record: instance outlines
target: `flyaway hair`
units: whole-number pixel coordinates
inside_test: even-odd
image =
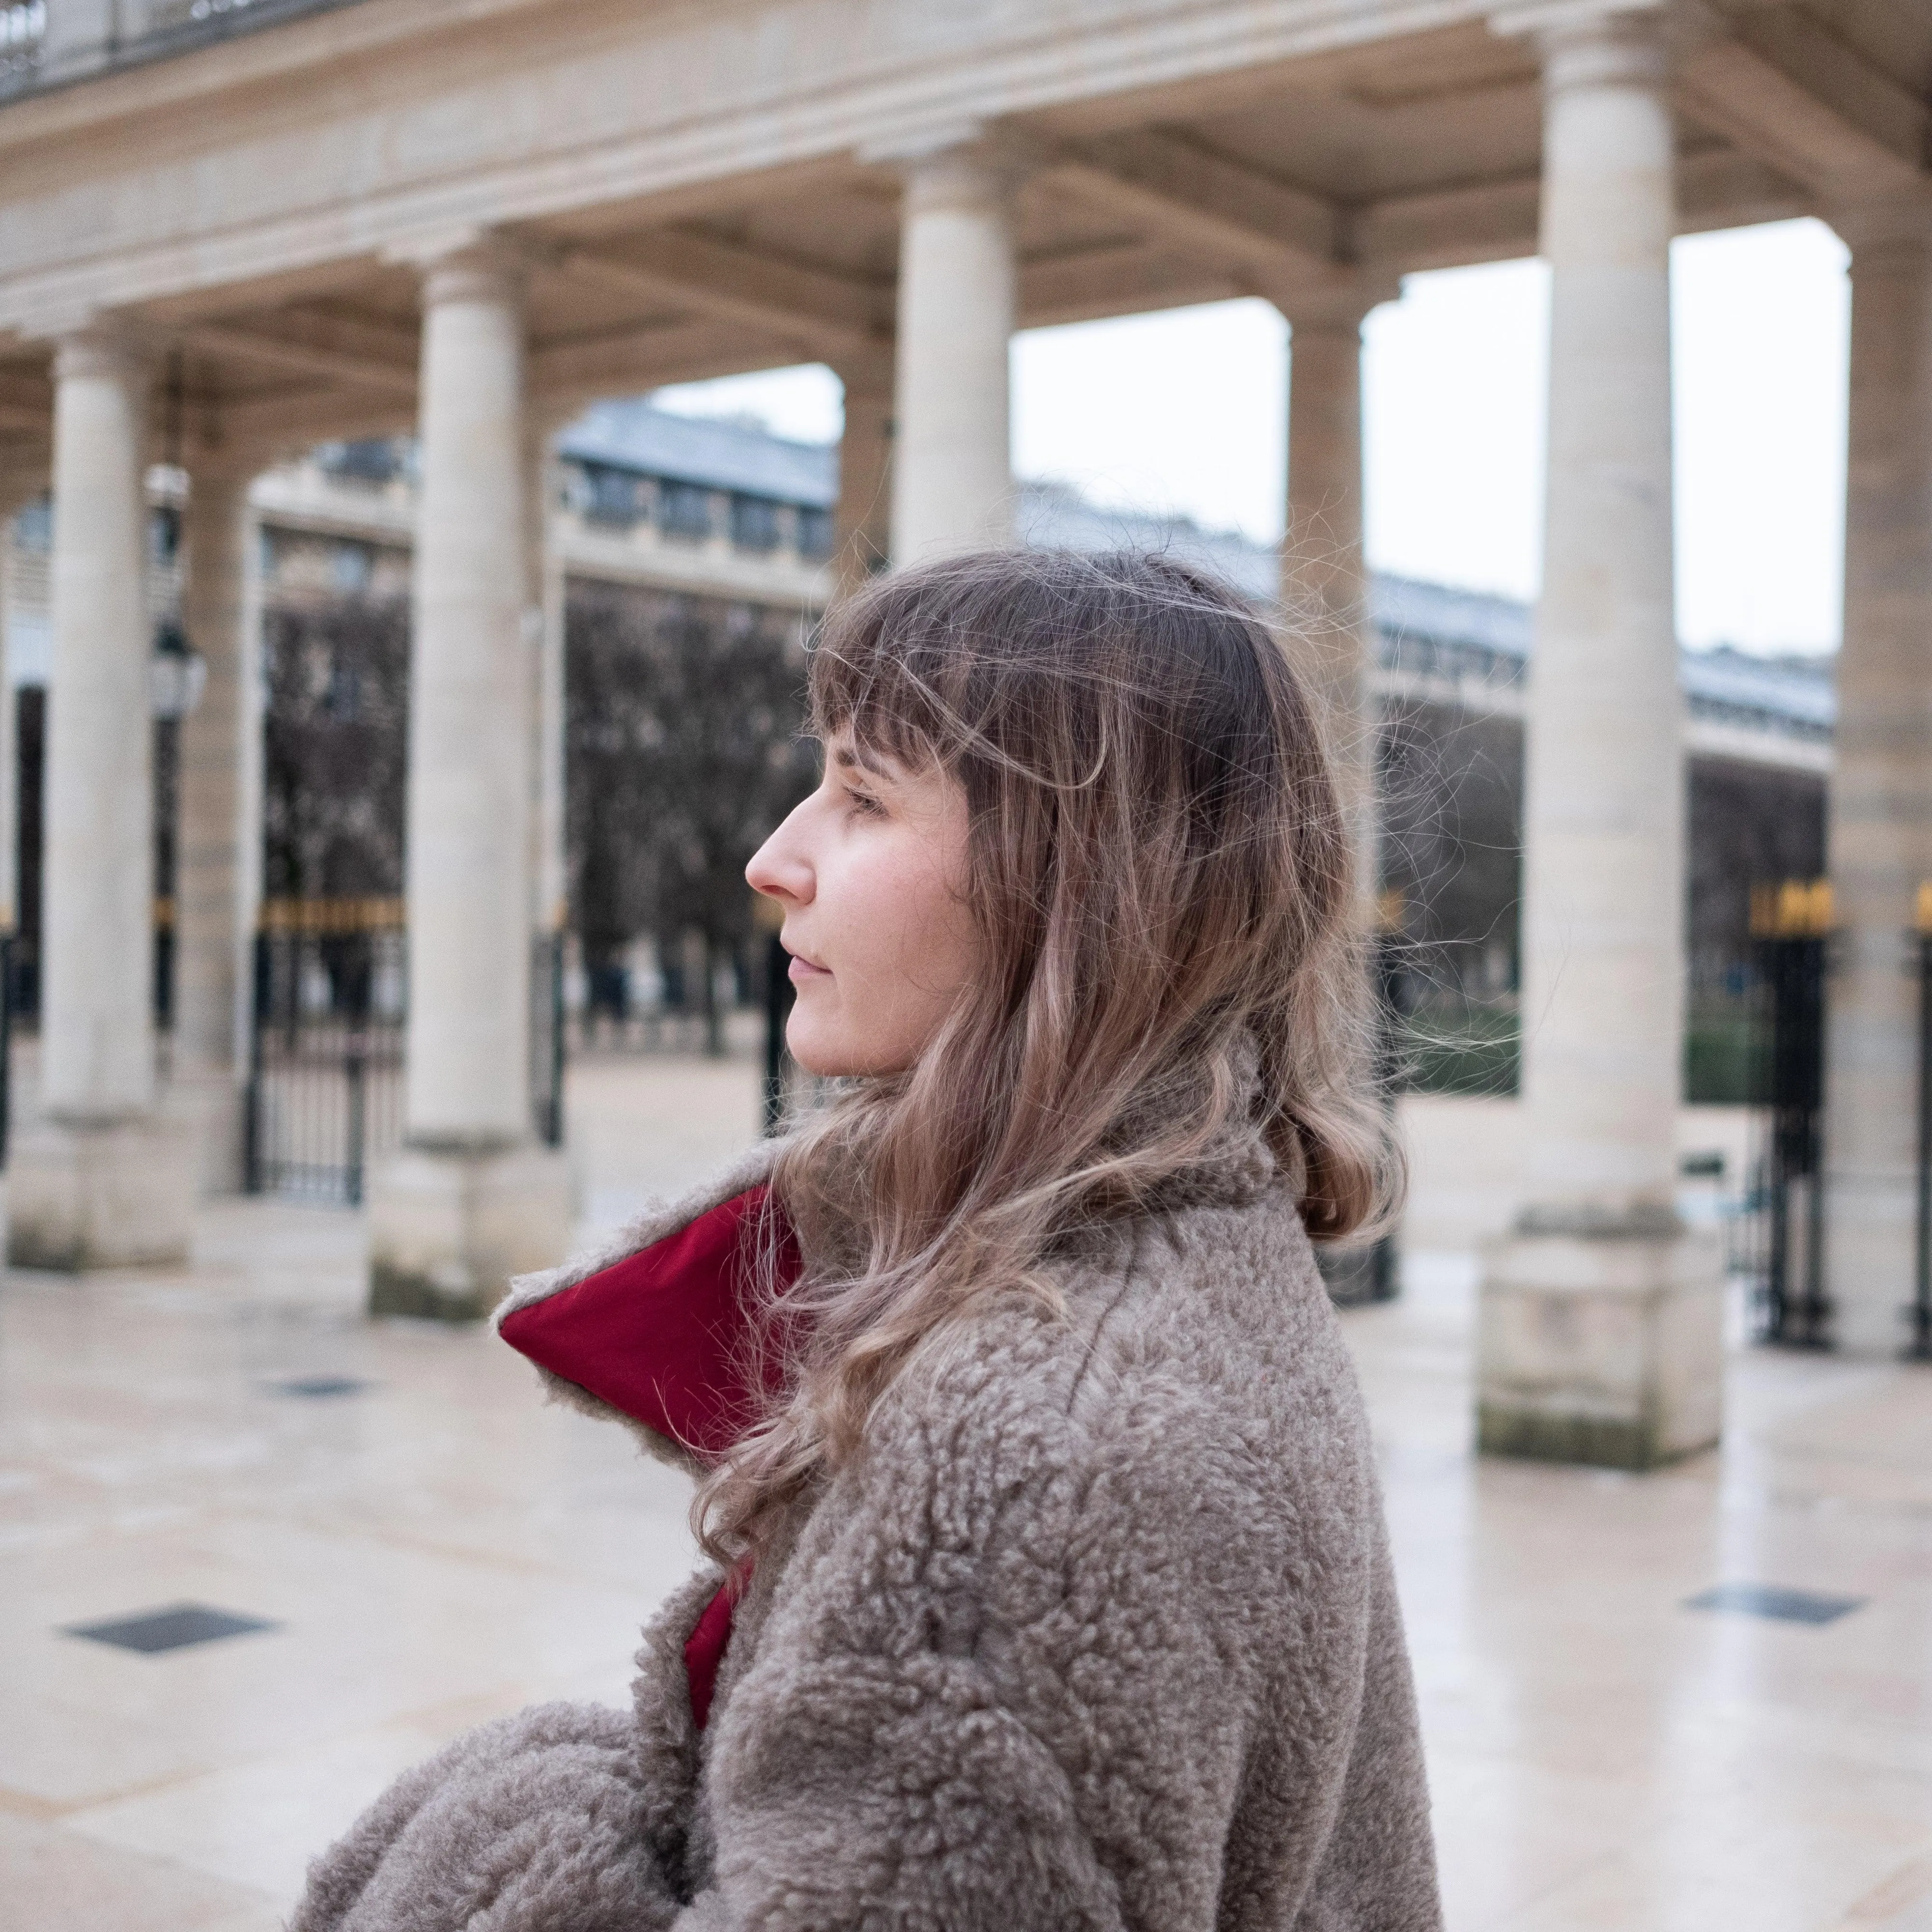
[[[1317,1240],[1362,1233],[1390,1211],[1401,1172],[1383,1118],[1367,1090],[1366,980],[1349,830],[1312,692],[1263,618],[1211,576],[1162,556],[1016,550],[962,556],[880,578],[830,612],[810,656],[812,728],[913,771],[937,766],[964,788],[969,813],[966,893],[985,962],[970,990],[908,1071],[849,1083],[784,1146],[773,1187],[804,1244],[807,1276],[784,1298],[783,1394],[699,1491],[696,1518],[706,1549],[727,1561],[753,1549],[773,1509],[858,1451],[873,1405],[916,1351],[937,1345],[984,1297],[1021,1292],[1052,1298],[1040,1267],[1098,1222],[1157,1209],[1243,1135],[1264,1144]]]

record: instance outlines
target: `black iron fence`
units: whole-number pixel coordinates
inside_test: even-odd
[[[267,902],[254,942],[251,1034],[244,1128],[244,1185],[250,1193],[274,1193],[356,1207],[362,1202],[370,1163],[398,1145],[402,1132],[404,1036],[406,1006],[406,946],[400,899],[348,899]]]
[[[1915,1268],[1912,1299],[1908,1311],[1911,1335],[1906,1352],[1911,1359],[1932,1361],[1932,882],[1921,884],[1917,894],[1915,962],[1918,979],[1918,1040]]]
[[[542,1143],[552,1148],[561,1146],[564,1138],[564,1078],[567,1050],[566,934],[560,928],[536,938],[531,972],[530,1081],[533,1127]]]
[[[1790,881],[1761,888],[1753,896],[1752,923],[1759,1023],[1754,1099],[1762,1110],[1761,1148],[1745,1206],[1759,1217],[1762,1239],[1741,1258],[1756,1277],[1762,1336],[1772,1342],[1816,1348],[1828,1342],[1831,1305],[1823,1286],[1824,1202],[1822,1128],[1827,952],[1833,917],[1830,885],[1820,881]]]
[[[402,901],[392,898],[267,902],[254,944],[252,1024],[245,1118],[244,1182],[248,1191],[356,1207],[364,1201],[370,1166],[400,1144],[404,1129],[404,1054],[408,998],[407,947]],[[532,964],[531,1088],[533,1130],[548,1145],[561,1144],[563,1130],[563,961],[561,934],[544,934],[536,941]]]

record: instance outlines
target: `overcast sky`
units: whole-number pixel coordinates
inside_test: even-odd
[[[1844,249],[1821,224],[1802,220],[1683,239],[1673,251],[1679,631],[1693,645],[1729,641],[1760,650],[1829,649],[1838,640],[1848,301]],[[1538,584],[1546,276],[1533,260],[1417,275],[1367,322],[1364,367],[1367,538],[1372,564],[1390,572],[1531,598]],[[1013,448],[1018,474],[1067,479],[1106,505],[1172,511],[1273,542],[1282,523],[1286,385],[1291,357],[1287,326],[1267,304],[1244,301],[1022,333],[1013,348]],[[756,413],[783,435],[827,440],[839,433],[839,387],[815,366],[661,391],[659,400],[690,413]]]

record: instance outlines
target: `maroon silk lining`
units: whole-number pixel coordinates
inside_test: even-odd
[[[576,1384],[708,1462],[719,1460],[755,1416],[759,1405],[747,1354],[760,1242],[776,1210],[762,1184],[711,1209],[680,1231],[572,1286],[507,1316],[500,1327],[503,1340],[542,1367]],[[722,1588],[703,1612],[684,1648],[694,1720],[700,1730],[708,1718],[718,1669],[728,1645],[740,1576]],[[802,1266],[792,1230],[778,1216],[775,1276],[781,1292],[796,1280]],[[767,1390],[776,1388],[776,1364],[765,1367]]]

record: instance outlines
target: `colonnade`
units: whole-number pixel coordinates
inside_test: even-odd
[[[1527,733],[1522,1070],[1532,1204],[1486,1263],[1480,1325],[1480,1433],[1498,1450],[1642,1466],[1713,1440],[1719,1427],[1720,1268],[1711,1244],[1683,1228],[1674,1207],[1683,971],[1682,770],[1672,601],[1668,255],[1676,223],[1666,47],[1654,16],[1527,8],[1546,82],[1542,247],[1552,274],[1545,573]],[[464,1316],[488,1306],[510,1273],[560,1253],[569,1217],[562,1162],[530,1138],[529,934],[555,918],[562,890],[560,580],[542,542],[542,400],[526,394],[522,260],[487,236],[422,265],[420,521],[416,556],[407,883],[411,962],[405,1146],[371,1194],[374,1306]],[[98,326],[61,344],[56,366],[56,656],[44,1003],[47,1129],[18,1154],[13,1180],[14,1254],[68,1265],[180,1252],[186,1238],[188,1140],[156,1110],[147,983],[149,825],[140,502],[146,370],[138,339]],[[1900,1214],[1905,1168],[1894,1123],[1904,993],[1887,945],[1928,862],[1924,655],[1932,634],[1932,233],[1916,214],[1858,248],[1845,706],[1832,862],[1856,942],[1833,1034],[1834,1270],[1856,1278]],[[1006,358],[1016,313],[1013,161],[995,143],[975,142],[905,160],[894,380],[869,364],[849,370],[838,568],[848,585],[882,562],[1012,540]],[[243,908],[252,904],[250,660],[240,472],[196,470],[189,518],[190,628],[212,674],[185,746],[178,1065],[213,1088],[235,1086]],[[1373,878],[1369,628],[1362,548],[1360,328],[1383,288],[1342,271],[1270,291],[1293,328],[1286,580],[1305,608],[1309,658],[1339,736],[1366,893]],[[1846,1288],[1846,1338],[1868,1331]]]

